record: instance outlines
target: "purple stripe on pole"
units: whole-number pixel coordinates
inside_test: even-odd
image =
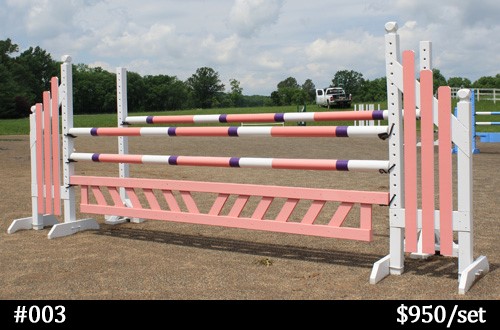
[[[336,136],[339,137],[348,137],[348,126],[340,126],[336,127]]]
[[[286,121],[284,119],[284,113],[276,113],[274,117],[275,122],[282,122]]]
[[[222,123],[227,123],[227,114],[221,114],[219,117],[219,122]]]
[[[168,160],[169,165],[177,165],[177,162],[178,156],[170,156]]]
[[[336,169],[339,171],[349,171],[348,164],[349,161],[347,160],[337,160],[336,165]]]
[[[171,136],[176,136],[176,127],[169,127],[168,130],[168,135]]]
[[[146,123],[149,124],[153,124],[153,120],[154,116],[148,116],[146,119]]]
[[[230,167],[240,167],[239,163],[240,159],[239,157],[231,157],[229,163]]]
[[[229,127],[228,131],[228,135],[232,137],[238,137],[238,127],[232,126],[230,127]]]
[[[381,110],[375,110],[377,111],[373,111],[372,118],[375,120],[383,120],[384,118],[384,112]]]
[[[94,153],[92,156],[92,161],[97,162],[99,162],[99,158],[100,154],[98,153]]]
[[[90,132],[92,136],[98,136],[98,133],[97,128],[92,128]]]

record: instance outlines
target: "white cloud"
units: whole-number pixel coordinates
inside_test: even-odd
[[[378,63],[382,68],[384,65],[384,57],[383,40],[382,36],[375,36],[361,30],[354,30],[330,39],[318,38],[305,48],[305,54],[309,62],[308,66],[310,69],[319,68],[323,71],[327,70],[328,74],[334,73],[339,70],[351,69],[356,71],[360,71]]]
[[[254,36],[263,29],[274,24],[278,20],[281,9],[284,3],[284,0],[236,0],[230,12],[229,24],[240,36],[248,38]]]
[[[270,54],[262,54],[264,55],[260,55],[257,59],[256,62],[259,66],[270,69],[279,69],[283,67],[283,61]]]
[[[238,51],[240,44],[240,39],[237,35],[233,35],[227,38],[217,41],[213,35],[210,35],[201,42],[201,52],[200,56],[207,56],[213,60],[219,63],[224,64],[234,62],[238,57]]]
[[[310,78],[318,87],[329,83],[336,71],[346,69],[360,71],[368,80],[385,76],[384,45],[384,24],[388,21],[398,21],[401,40],[401,50],[410,49],[418,50],[420,39],[433,41],[434,65],[445,77],[456,76],[466,77],[474,81],[480,77],[495,75],[500,72],[500,45],[494,39],[500,32],[500,0],[467,1],[401,0],[348,1],[333,9],[331,0],[316,0],[312,3],[300,1],[268,0],[186,0],[182,1],[120,0],[0,0],[0,40],[10,38],[24,50],[31,46],[40,46],[58,60],[62,54],[71,54],[75,62],[104,67],[109,70],[114,67],[123,66],[140,74],[162,74],[177,75],[181,80],[191,76],[199,67],[208,66],[219,72],[225,84],[231,77],[240,81],[245,93],[269,95],[280,81],[292,75],[300,83]]]

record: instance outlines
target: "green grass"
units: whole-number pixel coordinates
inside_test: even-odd
[[[192,110],[169,111],[145,113],[130,113],[131,116],[152,115],[189,115],[212,114],[254,113],[272,113],[297,112],[297,106],[283,106],[281,107],[264,107],[242,108],[234,108],[214,109],[204,110],[200,109]],[[74,127],[117,127],[117,119],[116,114],[93,114],[91,115],[78,115],[74,116]],[[25,135],[29,134],[29,118],[22,119],[8,119],[0,120],[0,135]],[[500,111],[500,103],[495,104],[491,101],[481,101],[476,103],[476,111]],[[482,126],[477,130],[485,132],[500,132],[500,126]],[[500,121],[499,116],[477,116],[477,121]],[[307,112],[330,111],[325,108],[320,108],[315,105],[307,105]],[[386,109],[386,103],[381,102],[381,109]],[[307,123],[307,125],[325,125],[321,123]],[[343,122],[342,125],[351,125],[353,122]],[[296,125],[296,123],[287,123],[287,125]],[[454,99],[453,106],[457,103]],[[338,109],[344,111],[349,109]]]

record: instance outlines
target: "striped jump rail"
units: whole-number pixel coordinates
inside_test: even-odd
[[[484,112],[475,112],[476,115],[500,115],[500,112],[486,112],[482,111]]]
[[[389,161],[379,160],[346,160],[324,159],[296,159],[274,158],[234,157],[205,157],[201,156],[143,155],[128,155],[112,154],[90,153],[72,153],[70,156],[70,161],[87,161],[107,163],[138,164],[155,164],[185,166],[221,167],[242,168],[256,168],[279,169],[302,170],[346,171],[374,170],[384,173],[388,173],[390,165]]]
[[[476,125],[483,126],[493,126],[500,125],[500,122],[476,122]]]
[[[183,115],[161,116],[129,116],[124,119],[124,124],[187,124],[230,123],[287,122],[296,122],[300,121],[305,122],[343,121],[352,120],[383,120],[388,118],[388,114],[387,110],[377,110],[371,111],[354,112],[350,111],[330,112],[294,113],[270,113],[248,114],[225,114],[203,115]]]
[[[375,137],[377,136],[383,139],[387,138],[389,131],[388,126],[366,127],[347,126],[305,127],[251,127],[231,126],[229,127],[134,127],[112,128],[71,128],[68,133],[73,136],[157,136],[180,137],[193,137],[197,136],[214,137]]]

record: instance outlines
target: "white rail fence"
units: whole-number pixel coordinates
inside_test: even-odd
[[[496,103],[496,101],[500,101],[500,89],[492,88],[471,88],[471,90],[474,90],[474,94],[476,99],[476,101],[487,100],[494,101],[492,102]],[[451,89],[452,93],[452,97],[457,97],[457,92],[462,88],[458,87],[452,87]]]

